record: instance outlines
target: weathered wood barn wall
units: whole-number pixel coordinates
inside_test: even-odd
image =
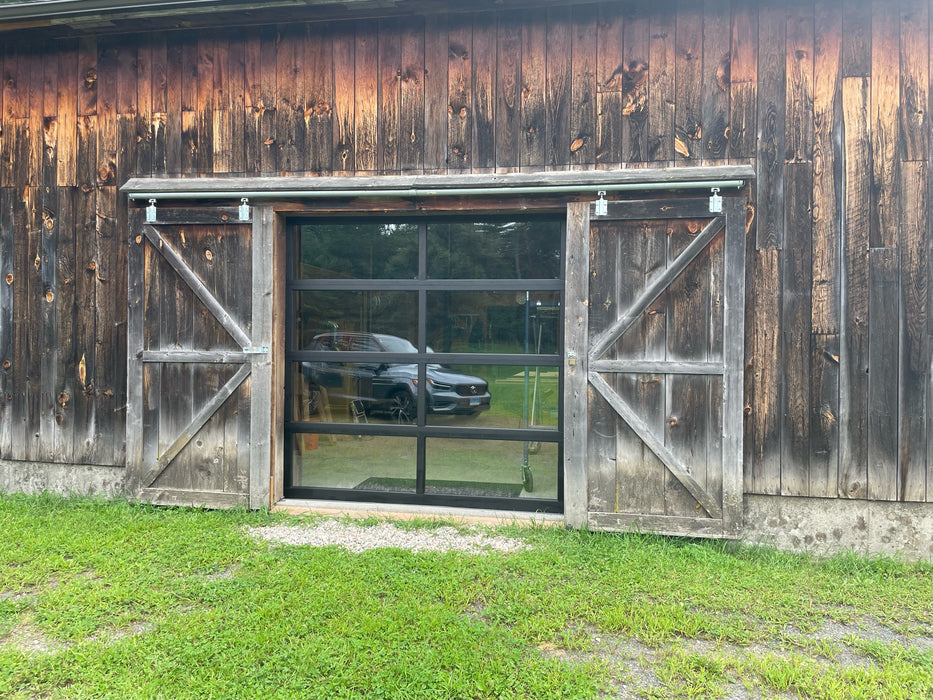
[[[139,33],[139,21],[89,31],[4,28],[0,109],[0,458],[11,461],[122,466],[125,462],[127,200],[117,190],[129,177],[226,175],[471,173],[752,163],[758,174],[749,191],[746,327],[745,491],[749,494],[933,502],[930,366],[930,140],[931,2],[927,0],[679,0],[623,1],[594,4],[560,4],[476,11],[320,21],[311,8],[278,27],[253,12],[238,26],[180,30],[164,19],[158,30]]]

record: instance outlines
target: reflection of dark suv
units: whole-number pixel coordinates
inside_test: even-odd
[[[326,388],[329,401],[342,398],[348,402],[359,401],[367,413],[387,413],[400,422],[411,422],[415,419],[418,376],[418,365],[369,362],[356,363],[311,361],[302,363],[303,372],[310,385]],[[427,388],[426,395],[427,413],[473,415],[490,408],[490,398],[486,381],[478,377],[459,373],[440,364],[427,364],[426,369]],[[332,332],[315,336],[307,348],[312,351],[344,351],[400,353],[414,353],[418,350],[407,340],[396,336],[357,332]]]

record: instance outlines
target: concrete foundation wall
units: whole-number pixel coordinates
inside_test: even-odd
[[[776,547],[783,550],[799,551],[822,555],[851,552],[866,556],[886,555],[905,560],[933,560],[933,503],[913,503],[746,495],[744,500],[745,510],[744,540]]]
[[[64,495],[103,495],[109,497],[125,495],[125,468],[121,467],[88,465],[74,465],[0,460],[0,492],[34,494],[47,491]]]

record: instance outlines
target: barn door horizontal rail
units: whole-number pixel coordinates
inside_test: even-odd
[[[242,199],[278,200],[324,198],[382,198],[397,197],[420,198],[465,196],[557,194],[591,193],[595,197],[598,191],[615,192],[639,192],[685,190],[735,190],[743,187],[756,175],[750,165],[734,166],[710,166],[690,168],[634,169],[615,171],[445,175],[348,177],[194,178],[131,178],[121,189],[132,200],[151,200]]]
[[[562,185],[479,187],[436,189],[414,188],[395,188],[377,189],[360,187],[338,190],[230,190],[218,192],[203,190],[187,192],[131,192],[128,197],[133,200],[167,199],[186,200],[209,198],[247,198],[251,199],[268,198],[344,198],[348,197],[385,198],[390,197],[421,198],[443,196],[480,196],[510,194],[571,194],[589,191],[598,186],[601,191],[609,192],[700,189],[709,190],[714,188],[737,189],[745,185],[745,180],[711,180],[662,183],[612,183],[596,185]]]

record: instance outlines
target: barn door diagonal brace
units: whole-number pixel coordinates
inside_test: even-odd
[[[157,249],[192,290],[198,298],[212,314],[233,339],[243,348],[252,348],[252,342],[249,336],[229,314],[177,253],[156,228],[150,225],[144,225],[142,229],[147,238]]]
[[[656,437],[638,415],[610,386],[596,371],[589,371],[588,376],[589,382],[623,419],[636,434],[675,476],[707,512],[712,519],[722,519],[722,509],[693,476],[686,465]]]
[[[173,442],[159,457],[157,462],[144,474],[142,482],[145,487],[151,485],[191,440],[220,408],[223,404],[237,389],[251,372],[251,364],[243,364],[240,368],[212,398],[199,411]]]
[[[599,360],[620,337],[633,325],[644,312],[686,268],[725,226],[725,218],[720,216],[712,220],[665,270],[656,275],[649,283],[640,296],[633,301],[629,308],[619,314],[618,319],[608,328],[593,340],[589,355],[589,361]]]

